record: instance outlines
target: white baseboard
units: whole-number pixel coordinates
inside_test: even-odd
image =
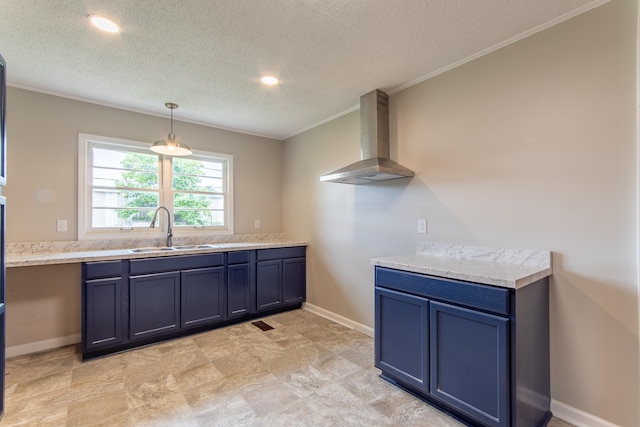
[[[14,346],[6,347],[6,356],[7,358],[49,350],[81,342],[81,334],[76,334],[68,336],[61,337]],[[356,330],[369,336],[373,337],[374,329],[367,326],[353,321],[347,318],[305,302],[303,308],[313,313],[326,318],[349,328]]]
[[[77,334],[68,336],[55,338],[21,345],[9,347],[6,348],[6,357],[8,358],[53,349],[73,344],[79,343],[81,340],[80,334]]]
[[[551,399],[551,410],[554,416],[579,427],[620,427],[620,426],[561,402]],[[372,337],[374,336],[374,329],[362,324],[356,322],[337,314],[309,303],[305,302],[303,308],[304,309],[342,325],[358,331]]]
[[[561,402],[551,399],[551,410],[554,416],[579,427],[619,427],[619,426],[610,422]]]
[[[305,302],[303,308],[304,309],[342,325],[350,328],[360,332],[371,337],[375,336],[374,335],[374,329],[372,328],[357,322],[355,322],[347,318],[314,305],[307,302]]]

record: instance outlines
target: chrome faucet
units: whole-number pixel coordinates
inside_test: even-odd
[[[171,223],[171,215],[169,211],[166,207],[162,206],[159,206],[155,211],[152,220],[150,224],[150,228],[155,228],[155,224],[157,219],[158,213],[160,209],[164,209],[166,211],[167,215],[167,235],[166,246],[171,248],[172,244],[172,236],[173,238]]]

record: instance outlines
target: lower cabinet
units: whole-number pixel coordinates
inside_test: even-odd
[[[375,288],[375,343],[375,358],[376,366],[420,390],[428,392],[429,378],[429,303],[426,299],[383,288]]]
[[[130,296],[129,315],[130,321],[129,336],[130,340],[139,340],[161,335],[180,329],[180,271],[160,273],[129,277],[129,284]]]
[[[223,266],[181,271],[181,327],[185,328],[216,323],[225,319],[225,270]]]
[[[298,306],[304,301],[306,293],[306,247],[291,247],[265,250],[251,250],[191,255],[156,257],[137,259],[82,263],[82,344],[83,358],[90,358],[196,332],[256,316],[257,311],[279,311]],[[262,261],[255,263],[258,256]]]
[[[404,388],[473,425],[492,426],[534,426],[545,425],[551,417],[550,406],[548,313],[548,278],[517,290],[440,278],[376,266],[375,309],[375,366],[382,371],[382,377]]]
[[[301,247],[288,248],[266,249],[257,251],[256,274],[256,305],[257,311],[264,311],[302,303],[306,298],[306,247]]]
[[[252,307],[251,283],[253,282],[253,269],[251,266],[255,264],[255,251],[237,251],[228,254],[227,278],[227,318],[232,319],[249,315],[255,311]]]
[[[302,303],[306,298],[306,257],[298,257],[296,258],[283,259],[282,264],[282,297],[284,305],[290,305]]]
[[[132,341],[167,335],[187,328],[219,322],[225,319],[225,253],[220,253],[196,255],[129,260],[129,315],[130,323],[129,336]]]
[[[259,261],[256,266],[257,286],[257,311],[263,311],[276,308],[282,305],[282,260],[271,260],[269,261]]]
[[[83,352],[122,344],[124,340],[123,317],[123,274],[121,261],[98,262],[86,263],[82,264],[83,284],[82,294],[83,299],[82,322],[83,335],[82,340]]]
[[[509,400],[508,319],[489,314],[447,304],[431,301],[430,306],[430,326],[429,330],[430,350],[430,378],[429,393],[486,425],[505,426],[509,425]]]
[[[86,317],[86,328],[84,340],[87,348],[98,348],[102,346],[118,344],[122,342],[122,305],[121,301],[122,297],[122,278],[109,278],[107,279],[98,279],[85,281],[86,301],[90,303],[85,309]]]

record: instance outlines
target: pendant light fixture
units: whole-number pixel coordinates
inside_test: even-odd
[[[192,150],[187,145],[176,140],[175,135],[173,132],[173,110],[178,108],[178,104],[168,102],[164,105],[171,110],[171,129],[167,139],[154,142],[150,149],[155,152],[163,155],[180,156],[184,156],[192,154]]]

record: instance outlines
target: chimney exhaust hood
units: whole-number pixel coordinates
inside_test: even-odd
[[[361,145],[361,156],[362,160],[327,174],[320,177],[320,181],[359,185],[414,176],[414,172],[390,160],[389,135],[389,103],[387,94],[379,90],[375,90],[360,97]]]

